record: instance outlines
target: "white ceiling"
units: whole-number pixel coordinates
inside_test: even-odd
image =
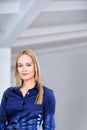
[[[75,45],[73,46],[82,45],[86,45],[87,43],[87,0],[0,0],[0,48],[3,47],[11,47],[13,52],[16,53],[18,50],[23,49],[28,47],[33,48],[39,49],[40,48],[44,48],[46,49],[50,47],[50,48],[54,48],[64,46],[68,46]]]

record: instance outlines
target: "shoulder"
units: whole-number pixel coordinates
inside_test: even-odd
[[[43,90],[44,94],[54,93],[53,92],[53,90],[48,88],[49,87],[43,86]]]
[[[43,93],[44,91],[43,100],[44,108],[45,106],[46,110],[55,111],[55,102],[56,104],[55,100],[54,91],[53,90],[48,88],[49,87],[43,87]]]
[[[53,99],[54,100],[55,99],[54,92],[53,90],[48,88],[49,87],[43,86],[43,91],[44,97],[45,99],[52,100]]]
[[[5,90],[4,91],[2,95],[2,99],[4,100],[5,99],[10,95],[11,95],[13,90],[15,90],[13,89],[17,87],[10,87]]]
[[[5,95],[7,95],[12,92],[13,92],[16,87],[8,87],[4,92]]]

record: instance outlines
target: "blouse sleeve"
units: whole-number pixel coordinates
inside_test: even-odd
[[[55,98],[52,90],[49,90],[46,94],[46,95],[45,99],[46,97],[45,102],[44,109],[44,113],[43,118],[44,116],[43,121],[43,125],[42,123],[43,130],[54,130],[55,128],[55,122],[54,118],[55,110]]]
[[[0,130],[4,130],[4,126],[6,122],[6,107],[5,109],[6,103],[6,97],[4,92],[1,102],[0,107]]]

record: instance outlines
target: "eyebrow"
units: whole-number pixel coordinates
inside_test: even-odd
[[[33,64],[31,62],[27,62],[25,64]],[[16,63],[18,64],[22,64],[24,63]]]

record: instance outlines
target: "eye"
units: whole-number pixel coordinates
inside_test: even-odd
[[[20,64],[18,64],[18,67],[22,67],[22,65]]]
[[[31,64],[26,64],[27,66],[31,66]]]

